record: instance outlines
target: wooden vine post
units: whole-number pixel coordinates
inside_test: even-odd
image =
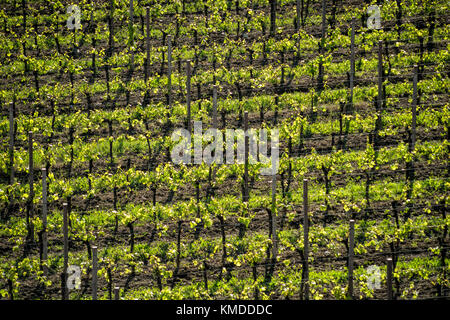
[[[326,32],[326,0],[322,0],[322,24],[321,35],[321,39],[319,47],[319,53],[320,55],[324,55],[325,51],[324,49]],[[319,94],[323,89],[324,85],[323,83],[324,77],[323,56],[322,58],[319,62],[318,71],[318,87]]]
[[[348,251],[348,296],[350,299],[354,299],[353,277],[354,261],[354,234],[355,220],[351,219],[353,220],[350,220],[349,229]]]
[[[28,207],[26,219],[28,232],[27,239],[28,244],[34,243],[34,228],[32,220],[34,215],[34,175],[33,168],[34,164],[33,155],[33,132],[29,130],[28,135],[28,142],[29,164],[28,169],[29,173],[28,178],[29,176],[29,188]]]
[[[9,169],[9,184],[11,188],[14,183],[14,141],[15,123],[14,119],[15,103],[15,95],[12,100],[14,101],[10,104],[9,113]],[[12,188],[9,192],[8,203],[8,208],[6,212],[5,211],[5,216],[1,217],[7,220],[11,214],[14,206],[14,198]]]
[[[62,279],[62,284],[61,282],[62,290],[62,300],[68,300],[69,296],[69,294],[67,286],[67,282],[68,260],[68,205],[67,203],[63,203],[63,271],[61,279]]]
[[[272,262],[274,268],[276,262],[278,250],[277,235],[277,222],[276,215],[277,217],[276,202],[276,172],[272,172],[272,179],[271,183],[272,191],[272,209],[271,207],[272,215]]]
[[[145,70],[145,82],[147,83],[149,76],[150,55],[150,9],[147,5],[146,10],[146,51]]]
[[[218,122],[217,105],[217,85],[213,85],[213,109],[212,120],[213,120],[212,124],[212,128],[217,129],[218,129]]]
[[[418,65],[414,65],[413,86],[413,94],[412,115],[412,122],[411,133],[411,137],[410,152],[414,151],[416,140],[416,115],[418,100],[418,90],[417,86],[418,80]]]
[[[132,49],[134,41],[134,28],[133,24],[134,20],[134,11],[133,0],[130,0],[129,9],[129,24],[128,28],[129,34],[129,42],[128,44],[131,51],[131,58],[130,65],[130,69],[133,70],[134,66],[134,48]]]
[[[168,92],[167,103],[170,111],[171,111],[172,101],[171,91],[172,91],[172,81],[171,77],[172,69],[172,36],[168,34],[167,39],[168,52],[167,56],[168,64],[168,68],[167,72],[168,80],[167,88]]]
[[[393,300],[393,290],[392,281],[393,263],[392,258],[387,258],[386,263],[387,261],[387,272],[386,276],[387,286],[387,299],[389,300]]]
[[[186,98],[187,112],[186,127],[189,133],[191,133],[191,61],[187,59],[186,64],[186,72],[187,76],[186,83]]]
[[[413,74],[413,99],[411,109],[412,116],[410,136],[409,141],[408,152],[413,153],[415,149],[416,137],[416,115],[418,99],[417,91],[418,73],[418,65],[414,65]],[[406,163],[406,177],[408,184],[407,195],[407,199],[411,200],[412,196],[413,188],[415,176],[414,159],[413,157],[411,160]],[[405,219],[409,218],[412,212],[413,208],[413,201],[408,201],[407,205],[407,209],[405,213]]]
[[[321,13],[322,17],[322,21],[321,38],[323,39],[325,38],[326,30],[326,0],[322,0],[322,8],[321,6],[322,11]],[[323,50],[323,47],[322,48]]]
[[[378,87],[377,106],[378,110],[381,111],[383,103],[383,86],[382,88],[383,80],[383,68],[382,49],[382,40],[379,40],[378,45]]]
[[[273,36],[275,35],[276,31],[276,7],[277,5],[276,0],[270,0],[270,35]]]
[[[249,200],[249,195],[248,184],[249,180],[248,173],[248,168],[249,160],[248,162],[249,152],[249,145],[248,124],[248,111],[244,111],[244,132],[245,138],[244,143],[244,152],[245,156],[244,161],[244,185],[243,202],[248,202]]]
[[[27,19],[26,8],[27,7],[26,0],[22,0],[22,11],[23,21],[22,26],[23,24],[23,31],[25,35],[26,33],[26,28],[27,22],[26,24]]]
[[[94,82],[97,75],[96,58],[96,41],[95,37],[92,37],[92,48],[93,46],[92,55],[92,74],[91,81]]]
[[[374,145],[374,150],[377,151],[379,147],[379,130],[381,130],[382,119],[381,116],[383,101],[383,71],[382,48],[382,42],[381,39],[378,43],[378,93],[376,107],[376,111],[377,117],[375,126]]]
[[[109,29],[109,44],[108,57],[111,57],[114,49],[114,33],[113,22],[114,4],[114,0],[110,0],[110,4],[109,6],[110,10],[108,19]]]
[[[308,263],[309,263],[308,259],[309,253],[309,230],[308,207],[308,180],[304,178],[303,183],[303,222],[304,246],[303,253],[304,257],[303,274],[302,280],[303,286],[303,294],[305,300],[309,300],[309,268]]]
[[[10,168],[9,181],[10,185],[14,185],[14,138],[15,122],[14,118],[15,106],[15,98],[11,104],[10,103],[9,116],[9,156]]]
[[[213,101],[212,120],[212,128],[218,130],[218,124],[217,105],[217,85],[213,85]],[[216,171],[217,168],[215,166],[211,172],[211,181],[215,179]],[[219,151],[214,150],[214,155]],[[211,188],[211,194],[213,191],[211,186]]]
[[[98,267],[98,263],[97,258],[98,250],[97,246],[92,246],[92,300],[97,300],[97,279]]]
[[[114,300],[120,300],[120,287],[114,287]]]
[[[181,237],[182,225],[183,221],[181,219],[177,221],[177,246],[176,265],[175,269],[173,273],[173,278],[171,286],[171,290],[174,287],[176,279],[178,276],[179,269],[180,265],[181,253]]]
[[[355,67],[355,28],[356,18],[352,16],[351,25],[351,44],[350,49],[351,53],[350,60],[350,66],[349,83],[349,87],[350,91],[348,103],[348,108],[347,112],[353,112],[354,110],[353,99],[354,89]]]
[[[47,219],[47,172],[46,168],[41,168],[42,174],[42,259],[41,263],[44,277],[48,277],[48,269],[47,264],[48,252]]]

